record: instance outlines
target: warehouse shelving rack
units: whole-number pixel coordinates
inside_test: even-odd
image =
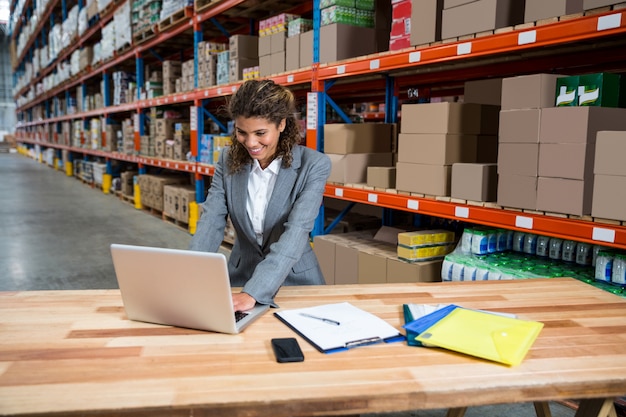
[[[374,116],[389,122],[397,121],[399,100],[406,96],[406,88],[417,88],[434,96],[448,94],[452,91],[462,92],[462,83],[467,80],[518,75],[535,72],[572,73],[626,70],[626,8],[600,9],[586,15],[568,16],[551,21],[506,28],[489,33],[443,41],[398,51],[380,53],[343,61],[320,64],[314,47],[314,66],[269,77],[282,84],[307,92],[307,126],[306,145],[312,148],[323,149],[323,127],[327,105],[334,106],[341,113],[333,98],[338,102],[365,95],[380,98],[385,102],[385,113]],[[192,112],[197,112],[196,124],[192,123],[192,150],[197,146],[197,136],[203,132],[204,108],[207,101],[233,94],[241,83],[236,83],[211,87],[70,115],[62,115],[41,120],[24,120],[24,116],[32,107],[131,60],[135,60],[141,69],[141,56],[171,40],[183,36],[192,37],[194,46],[202,39],[202,22],[211,23],[219,16],[234,10],[240,15],[248,2],[241,0],[225,0],[192,15],[188,21],[126,51],[105,63],[19,108],[18,140],[21,142],[134,163],[194,173],[201,187],[203,176],[213,174],[213,166],[198,163],[167,160],[63,146],[34,138],[30,132],[33,128],[49,123],[86,118],[103,114],[139,114],[152,106],[189,105]],[[443,198],[407,194],[392,190],[376,190],[358,185],[328,183],[326,187],[325,197],[387,208],[509,229],[518,230],[626,249],[626,227],[621,223],[589,218],[566,218],[548,213],[524,211]],[[315,32],[314,45],[319,46],[319,0],[305,6],[289,4],[283,11],[313,12]],[[324,233],[318,223],[315,234]]]

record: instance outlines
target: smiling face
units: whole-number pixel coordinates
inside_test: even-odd
[[[278,126],[264,118],[252,117],[254,118],[247,118],[240,116],[235,119],[235,133],[237,141],[247,150],[251,158],[258,160],[262,169],[265,169],[273,160],[276,154],[280,134],[285,128],[286,122],[284,118],[278,125]]]

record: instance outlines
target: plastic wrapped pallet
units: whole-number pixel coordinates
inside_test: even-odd
[[[70,75],[73,76],[79,73],[80,71],[80,52],[78,49],[73,51],[70,58]]]
[[[112,0],[97,0],[98,11],[101,13],[102,12],[111,4]]]
[[[131,12],[130,2],[126,0],[116,11],[114,16],[115,34],[115,49],[117,50],[121,49],[126,45],[132,44]]]
[[[63,33],[62,36],[62,49],[69,47],[74,41],[77,36],[78,18],[78,5],[71,8],[62,24]]]
[[[81,37],[86,31],[88,27],[87,11],[87,7],[83,7],[79,12],[78,14],[77,29],[78,36]]]
[[[101,53],[102,60],[105,61],[113,56],[115,49],[115,33],[116,27],[114,21],[110,21],[107,25],[102,28]]]

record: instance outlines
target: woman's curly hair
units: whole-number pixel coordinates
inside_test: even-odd
[[[288,89],[270,80],[247,80],[230,99],[227,108],[231,120],[235,120],[239,117],[250,118],[262,118],[274,124],[278,127],[283,119],[286,121],[285,128],[280,134],[274,158],[282,157],[282,167],[289,167],[293,160],[292,149],[300,140],[300,135],[295,117],[295,99],[293,93]],[[244,165],[252,162],[250,155],[243,145],[236,140],[236,132],[233,132],[233,139],[229,151],[230,156],[229,167],[232,172],[239,172]]]

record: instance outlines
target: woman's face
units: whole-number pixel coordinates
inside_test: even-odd
[[[286,123],[284,118],[277,126],[266,119],[257,117],[247,118],[240,116],[235,119],[235,132],[237,141],[245,147],[252,159],[257,160],[263,170],[273,161],[276,152],[280,134],[285,128]]]

